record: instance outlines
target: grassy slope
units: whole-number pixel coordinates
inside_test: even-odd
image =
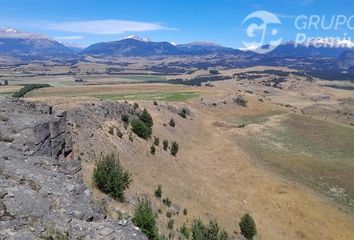
[[[281,125],[279,128],[271,129],[261,135],[252,138],[252,144],[259,157],[266,162],[282,170],[282,172],[298,178],[304,181],[309,185],[326,193],[337,200],[347,204],[353,203],[354,195],[354,188],[353,184],[354,180],[353,174],[354,170],[354,129],[350,127],[334,124],[327,121],[308,118],[300,115],[291,114]],[[344,188],[345,192],[339,189]]]

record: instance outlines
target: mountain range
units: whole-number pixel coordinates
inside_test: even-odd
[[[0,55],[23,56],[41,56],[64,55],[73,54],[73,50],[56,41],[55,40],[42,35],[31,33],[23,32],[13,29],[0,29]]]
[[[273,51],[265,55],[254,54],[253,52],[225,47],[209,42],[196,42],[185,44],[175,44],[167,42],[154,42],[147,38],[141,38],[134,35],[117,41],[96,43],[83,49],[66,45],[48,37],[39,34],[23,32],[13,29],[3,29],[0,29],[0,55],[23,58],[39,58],[69,56],[79,56],[88,55],[116,57],[120,56],[129,57],[167,56],[188,55],[196,56],[209,55],[246,56],[244,55],[256,56],[263,59],[286,58],[326,58],[339,59],[341,65],[347,67],[353,66],[353,60],[354,44],[348,43],[334,47],[315,47],[315,43],[308,46],[297,46],[292,42],[284,43]]]

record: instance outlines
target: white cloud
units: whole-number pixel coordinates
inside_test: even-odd
[[[177,30],[175,29],[166,27],[158,23],[154,23],[133,21],[129,21],[113,19],[107,19],[105,20],[83,21],[75,21],[56,23],[50,23],[45,25],[44,28],[51,30],[66,32],[80,33],[95,34],[121,34],[127,32],[140,32],[162,30]]]
[[[76,40],[83,39],[83,36],[61,36],[59,37],[54,37],[54,39],[59,40]]]

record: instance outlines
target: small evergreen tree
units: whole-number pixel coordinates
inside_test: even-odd
[[[139,120],[135,120],[131,122],[132,127],[132,131],[140,137],[146,139],[147,139],[151,136],[152,132],[152,129],[143,122],[144,121]]]
[[[246,239],[251,240],[252,240],[255,235],[257,234],[256,225],[253,219],[249,214],[245,214],[241,219],[240,223],[239,224],[239,228],[240,226],[241,233]]]
[[[123,114],[122,117],[122,121],[126,123],[129,123],[129,116],[127,114]]]
[[[173,229],[174,225],[174,220],[172,219],[170,219],[167,224],[168,229],[171,230]]]
[[[115,199],[121,201],[124,199],[124,191],[129,188],[129,184],[132,182],[130,173],[123,168],[120,164],[119,157],[113,154],[102,157],[98,163],[94,171],[93,176],[93,180],[97,187],[103,192],[109,195]]]
[[[169,141],[165,140],[163,142],[163,149],[166,151],[168,147],[168,142]]]
[[[179,145],[175,142],[173,142],[171,146],[171,153],[173,156],[177,156],[176,155],[179,149]]]
[[[181,234],[185,239],[189,239],[190,237],[190,231],[188,227],[187,227],[185,223],[180,227],[179,231]]]
[[[146,109],[147,108],[145,108],[142,113],[139,114],[139,116],[140,120],[144,122],[145,124],[151,128],[153,125],[153,120],[150,114]]]
[[[152,145],[150,149],[151,154],[154,155],[155,155],[156,151],[156,149],[154,145]]]
[[[154,137],[154,145],[158,146],[159,145],[160,141],[158,137]]]
[[[138,103],[134,103],[133,106],[134,111],[135,110],[139,108],[139,107]]]
[[[155,191],[155,197],[160,198],[162,197],[162,186],[160,185],[158,185],[158,187]]]
[[[140,228],[143,233],[150,239],[157,239],[158,237],[158,230],[156,224],[156,220],[157,216],[153,211],[151,205],[151,204],[148,200],[144,199],[140,200],[139,201],[137,207],[135,210],[133,218],[133,223]]]
[[[171,127],[175,127],[175,122],[173,118],[171,120],[170,118],[169,124]]]

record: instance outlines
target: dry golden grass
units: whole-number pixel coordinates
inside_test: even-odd
[[[138,101],[141,108],[146,107],[154,118],[154,136],[160,137],[160,143],[164,139],[175,140],[181,145],[176,159],[159,147],[154,157],[148,152],[153,140],[146,142],[135,137],[134,142],[130,142],[126,133],[122,139],[110,135],[104,129],[110,124],[119,124],[112,122],[103,123],[102,129],[92,129],[95,138],[87,138],[85,144],[89,143],[97,154],[101,152],[119,152],[122,163],[133,175],[133,183],[127,193],[128,197],[148,196],[153,202],[155,208],[162,208],[165,214],[167,210],[153,195],[158,184],[162,185],[163,197],[167,197],[180,207],[188,209],[188,216],[175,217],[177,227],[186,220],[200,217],[206,220],[211,216],[216,218],[229,232],[238,231],[238,223],[241,216],[246,213],[250,213],[256,221],[259,234],[257,239],[292,240],[304,239],[343,240],[351,239],[354,235],[354,219],[351,215],[342,211],[338,205],[292,179],[274,172],[269,168],[258,162],[256,156],[245,149],[242,143],[238,142],[234,134],[253,134],[242,128],[224,127],[222,123],[234,116],[247,116],[269,111],[290,111],[290,109],[282,108],[273,103],[299,102],[298,107],[311,105],[311,96],[316,95],[316,88],[307,88],[304,96],[296,90],[289,92],[275,90],[269,101],[259,102],[258,98],[264,90],[255,88],[260,94],[249,94],[243,93],[250,101],[248,108],[239,107],[232,103],[232,97],[239,94],[236,90],[250,87],[224,81],[217,84],[218,88],[196,88],[181,86],[158,84],[149,85],[139,84],[112,86],[92,86],[69,88],[56,88],[36,90],[31,95],[31,99],[50,101],[52,95],[57,95],[56,104],[63,107],[69,106],[72,98],[59,98],[62,96],[75,94],[84,95],[94,92],[117,93],[160,91],[197,91],[210,102],[219,102],[227,98],[228,104],[216,106],[204,105],[197,99],[185,103],[173,104],[181,107],[186,106],[192,110],[193,117],[184,119],[162,107],[159,112],[151,101]],[[94,166],[93,159],[87,158],[85,154],[82,161],[85,182],[92,187],[91,177]],[[264,128],[275,127],[282,120],[276,118],[260,127],[254,126],[256,132],[263,131]],[[110,205],[131,213],[133,209],[132,204],[122,204],[111,201]],[[171,118],[176,119],[176,129],[165,125]],[[106,197],[94,188],[95,198],[100,199]],[[166,218],[160,215],[159,226],[166,226]],[[80,143],[76,143],[76,152],[79,153]],[[64,99],[67,105],[60,105],[60,99]],[[338,97],[337,92],[333,91],[331,96]],[[317,94],[325,94],[326,88]],[[86,102],[90,99],[77,98]]]

